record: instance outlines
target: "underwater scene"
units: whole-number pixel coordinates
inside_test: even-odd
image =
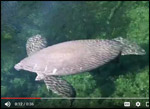
[[[138,107],[149,107],[149,1],[60,1],[2,1],[1,4],[1,102],[1,106],[14,108],[18,107],[27,108],[77,108],[87,108]],[[11,99],[14,97],[19,97],[15,99]]]

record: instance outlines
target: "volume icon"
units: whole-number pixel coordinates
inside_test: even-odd
[[[5,106],[10,107],[11,105],[11,103],[9,101],[5,103]]]

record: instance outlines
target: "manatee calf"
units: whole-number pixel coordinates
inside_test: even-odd
[[[56,93],[63,96],[70,97],[75,97],[76,95],[75,91],[71,84],[70,84],[66,81],[59,76],[67,75],[76,74],[83,72],[89,71],[105,64],[112,60],[121,55],[143,55],[145,54],[145,50],[144,50],[135,43],[133,43],[125,39],[121,38],[121,37],[110,40],[100,40],[96,39],[84,40],[78,40],[65,42],[50,46],[47,47],[46,43],[47,43],[46,39],[44,39],[41,35],[37,35],[28,39],[26,46],[28,57],[27,57],[22,60],[17,64],[13,67],[17,70],[24,70],[32,72],[37,73],[37,76],[35,80],[44,80],[48,90],[51,90]]]

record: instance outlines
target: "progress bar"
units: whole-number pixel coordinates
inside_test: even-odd
[[[146,100],[150,98],[145,98],[133,97],[135,98],[127,97],[122,97],[124,98],[120,97],[121,98],[117,97],[116,98],[110,97],[74,97],[76,98],[70,97],[1,97],[1,99],[117,99],[115,100],[122,99],[132,99],[130,100],[135,99],[143,99],[144,100],[145,99]]]
[[[115,100],[120,99],[146,99],[146,100],[150,98],[137,98],[139,97],[135,98],[118,98],[104,97],[98,97],[100,98],[96,97],[97,98],[91,97],[81,97],[71,98],[67,98],[63,97],[65,98],[60,97],[62,98],[58,97],[51,98],[49,97],[41,97],[41,99],[117,99]]]
[[[41,97],[1,97],[1,99],[41,99]]]

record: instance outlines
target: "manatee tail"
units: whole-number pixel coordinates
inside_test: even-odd
[[[76,96],[76,92],[72,85],[65,80],[57,76],[47,76],[49,77],[45,77],[44,80],[45,83],[48,90],[50,90],[55,93],[62,96],[67,97],[72,97],[70,98],[71,106],[72,106],[74,99],[72,99]]]
[[[146,54],[145,50],[140,47],[140,46],[135,43],[121,37],[117,37],[119,38],[112,39],[119,42],[122,44],[122,50],[121,55],[145,55]]]

